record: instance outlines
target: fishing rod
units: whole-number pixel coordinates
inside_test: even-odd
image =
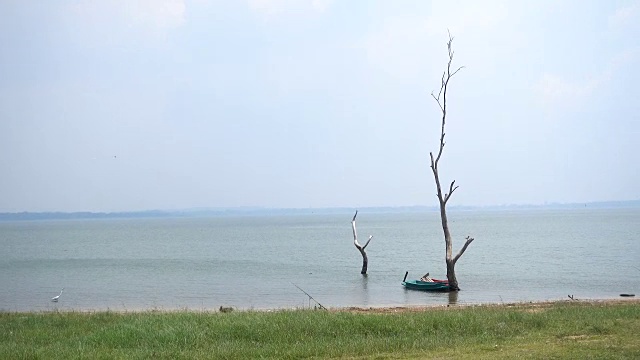
[[[328,309],[321,304],[314,298],[309,294],[301,288],[295,284],[293,282],[292,284],[306,295],[308,296],[310,300],[312,300],[316,303],[318,304],[321,309],[328,310]]]

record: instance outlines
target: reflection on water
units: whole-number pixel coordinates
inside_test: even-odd
[[[362,294],[362,304],[366,306],[370,305],[370,299],[368,285],[369,281],[368,274],[364,274],[361,276]]]
[[[458,302],[458,298],[459,292],[457,291],[452,291],[448,292],[448,305],[456,305]]]
[[[361,282],[363,291],[366,292],[367,292],[368,288],[368,276],[367,274],[363,274],[361,277]]]

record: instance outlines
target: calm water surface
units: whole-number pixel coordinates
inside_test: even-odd
[[[40,221],[0,222],[0,311],[71,309],[116,309],[121,310],[189,308],[204,309],[231,306],[246,309],[257,308],[309,307],[309,299],[293,285],[298,285],[325,306],[389,306],[526,301],[562,299],[571,294],[578,298],[617,298],[620,293],[640,293],[640,209],[586,210],[455,211],[449,214],[455,252],[463,244],[466,234],[477,238],[457,264],[457,273],[462,291],[457,294],[406,291],[400,284],[406,270],[415,278],[428,271],[435,277],[445,277],[444,242],[437,212],[373,214],[361,212],[358,217],[358,231],[363,241],[371,234],[375,236],[368,248],[369,275],[360,276],[361,256],[354,246],[350,226],[351,214],[252,216],[196,218]],[[59,303],[49,301],[64,287],[64,292]]]

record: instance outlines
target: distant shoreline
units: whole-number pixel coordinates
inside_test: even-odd
[[[156,210],[113,212],[91,212],[87,211],[71,212],[8,212],[0,213],[0,221],[67,220],[94,219],[115,219],[166,218],[210,217],[225,216],[253,216],[286,215],[308,215],[319,214],[324,215],[352,213],[357,207],[305,208],[280,208],[246,207],[235,207],[233,208],[203,208],[176,210]],[[630,200],[628,201],[611,201],[580,203],[560,203],[538,204],[478,206],[451,206],[449,211],[503,211],[526,210],[564,210],[587,209],[627,209],[640,208],[640,200]],[[381,207],[359,207],[360,211],[365,211],[371,213],[413,213],[439,211],[437,206],[411,206]]]

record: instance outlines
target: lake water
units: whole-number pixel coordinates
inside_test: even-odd
[[[375,236],[368,248],[369,274],[365,277],[360,274],[362,259],[353,242],[350,224],[352,214],[318,214],[173,218],[36,221],[0,222],[0,311],[74,310],[215,309],[222,305],[245,309],[307,307],[314,304],[294,284],[304,289],[325,307],[434,305],[566,299],[569,293],[576,298],[618,298],[620,293],[640,293],[640,209],[577,210],[451,211],[449,215],[455,254],[462,245],[467,234],[476,238],[456,266],[460,293],[428,293],[406,290],[400,284],[406,270],[413,279],[428,271],[435,278],[445,278],[444,243],[438,212],[368,214],[365,209],[358,214],[358,230],[361,242],[371,234]],[[58,304],[49,300],[65,288]]]

